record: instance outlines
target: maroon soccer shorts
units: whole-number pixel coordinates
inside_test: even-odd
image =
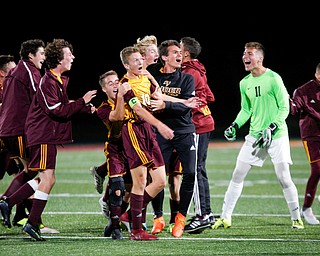
[[[32,146],[28,149],[30,149],[30,161],[28,167],[29,170],[37,171],[50,169],[53,170],[56,168],[56,164],[57,148],[55,144],[41,144],[33,146]]]

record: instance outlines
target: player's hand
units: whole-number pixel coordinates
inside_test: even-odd
[[[238,125],[237,124],[233,122],[224,132],[224,134],[225,138],[229,141],[235,141],[236,139],[236,130],[238,129]]]
[[[263,144],[263,134],[261,130],[259,133],[259,136],[253,144],[252,147],[255,148],[257,147],[261,148]]]
[[[83,98],[85,102],[85,104],[91,103],[89,102],[92,100],[95,96],[96,98],[97,90],[90,90],[92,91],[88,91],[83,97]]]
[[[157,112],[155,111],[159,111],[165,109],[165,102],[163,100],[159,99],[157,100],[150,100],[151,107],[152,111]]]
[[[125,83],[119,84],[118,89],[118,96],[123,97],[127,92],[127,91],[131,90],[130,84],[127,82],[123,82]]]
[[[192,97],[188,99],[183,102],[187,107],[192,108],[197,108],[201,106],[201,101],[199,97]]]
[[[262,148],[267,148],[271,145],[272,139],[272,137],[275,133],[278,127],[275,123],[271,123],[268,128],[260,132],[260,135],[261,133],[263,143],[262,144]]]
[[[174,131],[166,125],[162,123],[159,123],[156,128],[157,128],[158,132],[166,139],[169,140],[173,139],[174,135]]]

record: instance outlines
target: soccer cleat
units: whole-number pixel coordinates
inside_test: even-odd
[[[120,219],[120,221],[125,227],[130,234],[131,230],[131,221],[129,219],[129,215],[127,211],[125,212],[121,215],[119,219]]]
[[[147,241],[154,240],[158,240],[158,237],[154,235],[148,233],[141,228],[142,229],[136,230],[132,230],[131,234],[130,235],[130,240]]]
[[[208,215],[210,222],[211,225],[214,225],[215,223],[215,217],[211,211]]]
[[[123,238],[123,236],[120,230],[121,229],[113,229],[111,235],[112,239],[117,240],[122,240]]]
[[[185,232],[189,233],[193,233],[196,232],[197,234],[202,232],[205,229],[211,226],[210,220],[207,214],[204,218],[200,218],[199,216],[195,216],[192,218],[190,223],[185,226],[184,231]]]
[[[0,206],[1,214],[3,217],[3,218],[2,222],[5,227],[9,229],[13,228],[12,227],[10,219],[11,211],[11,210],[8,204],[5,200],[1,200],[0,202]]]
[[[60,232],[58,230],[45,226],[42,224],[40,224],[39,229],[40,229],[40,233],[43,234],[59,234]]]
[[[226,219],[218,218],[217,220],[216,218],[215,224],[210,227],[213,229],[217,229],[221,227],[224,227],[226,229],[231,227],[231,219]]]
[[[109,220],[110,220],[110,211],[108,203],[103,200],[103,198],[102,196],[99,200],[99,202],[103,216]]]
[[[172,235],[177,238],[180,238],[182,236],[185,226],[185,221],[186,217],[179,212],[176,216],[175,218],[175,222],[174,226],[172,230]]]
[[[155,234],[161,233],[163,229],[165,226],[165,221],[162,215],[161,217],[153,219],[154,224],[153,225],[152,231],[150,232],[154,235]]]
[[[15,216],[12,221],[12,224],[13,226],[22,227],[24,226],[28,219],[29,218],[25,217],[19,220],[17,220],[16,216]]]
[[[167,229],[168,234],[169,233],[172,233],[173,227],[174,227],[174,223],[170,223]]]
[[[293,220],[292,223],[292,228],[295,229],[304,229],[304,225],[301,219],[295,219],[297,220]]]
[[[103,190],[103,185],[105,178],[101,177],[97,172],[98,167],[94,166],[92,166],[91,168],[90,166],[90,171],[93,176],[94,180],[94,184],[95,188],[99,194],[102,194]]]
[[[309,208],[304,209],[306,210],[301,210],[301,216],[308,224],[313,225],[319,225],[320,223],[319,221],[314,214],[311,208],[311,207]]]
[[[113,229],[113,226],[111,221],[110,220],[106,226],[105,225],[104,232],[104,237],[110,237],[112,233]]]
[[[32,237],[30,238],[32,238],[37,241],[46,241],[45,238],[42,237],[40,232],[39,228],[37,228],[33,226],[28,222],[23,226],[22,230],[26,233]]]

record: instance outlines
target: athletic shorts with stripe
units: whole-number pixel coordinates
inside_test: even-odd
[[[115,142],[106,142],[105,145],[104,149],[104,153],[106,157],[108,174],[108,177],[112,177],[121,176],[125,174],[129,169],[126,159],[124,156],[123,146],[122,145],[122,140]]]
[[[38,145],[32,146],[28,149],[30,149],[30,161],[28,166],[28,170],[34,171],[49,170],[47,169],[54,170],[55,170],[56,166],[57,146],[54,144],[40,144]]]
[[[127,122],[123,125],[122,132],[123,145],[125,150],[125,152],[130,169],[136,168],[142,165],[152,168],[156,168],[164,165],[163,157],[158,144],[154,130],[153,126],[146,122]]]

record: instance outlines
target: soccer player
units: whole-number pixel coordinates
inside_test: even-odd
[[[3,92],[3,83],[4,79],[8,73],[12,68],[16,67],[16,62],[15,64],[14,56],[10,55],[0,55],[0,104],[2,104]]]
[[[123,96],[130,88],[129,84],[127,83],[120,84],[118,76],[116,72],[111,70],[106,72],[99,77],[99,83],[103,92],[108,96],[107,100],[103,101],[96,111],[97,114],[107,128],[107,140],[105,144],[104,150],[106,158],[106,167],[109,178],[104,197],[106,203],[110,209],[109,222],[105,229],[104,236],[108,237],[111,235],[113,239],[118,240],[124,239],[120,230],[119,217],[121,213],[122,198],[125,193],[125,182],[123,177],[128,169],[126,168],[127,164],[124,154],[124,150],[121,136],[121,132],[124,118],[124,101]]]
[[[147,35],[142,38],[138,38],[136,43],[133,45],[137,48],[138,48],[143,58],[143,69],[147,69],[149,65],[157,63],[159,57],[157,45],[157,40],[156,36],[152,35]],[[165,227],[165,222],[163,218],[161,219],[154,219],[153,221],[155,222],[150,233],[155,234],[160,233],[155,231],[156,225],[160,225],[161,230]],[[151,179],[149,173],[148,175],[147,182],[151,182]],[[147,223],[143,223],[143,227],[147,228]],[[153,204],[153,199],[151,202],[152,206]],[[145,212],[148,209],[144,209]],[[155,220],[159,220],[156,223]]]
[[[301,214],[302,218],[304,218],[307,223],[311,225],[316,225],[320,224],[319,220],[315,216],[311,208],[315,197],[320,177],[320,154],[319,150],[320,146],[320,130],[319,126],[320,116],[320,107],[318,103],[320,99],[320,62],[316,67],[314,78],[299,87],[294,91],[293,96],[290,102],[291,110],[292,115],[299,114],[299,125],[301,138],[307,155],[311,170],[311,172],[307,182]]]
[[[121,83],[128,82],[131,88],[124,96],[126,113],[122,133],[123,143],[131,174],[133,183],[130,195],[130,208],[132,219],[132,228],[130,238],[132,240],[158,240],[157,236],[148,233],[142,229],[142,221],[145,217],[145,212],[142,208],[146,208],[148,203],[164,188],[166,183],[164,162],[155,136],[154,127],[158,129],[165,140],[173,139],[174,135],[172,130],[153,116],[150,109],[150,102],[151,94],[155,92],[157,85],[155,80],[147,71],[143,69],[143,59],[137,47],[129,46],[121,50],[120,57],[123,65],[127,72],[120,81]],[[146,186],[148,169],[153,181]]]
[[[4,144],[1,138],[0,139],[0,181],[2,180],[6,172],[9,176],[14,175],[18,173],[23,169],[23,165],[19,165],[19,164],[18,160],[17,163],[14,159],[10,159],[9,151],[6,149]],[[11,69],[15,67],[16,65],[15,61],[14,60],[14,56],[10,55],[0,55],[0,107],[1,107],[3,95],[3,82],[5,77]]]
[[[21,43],[20,52],[20,59],[16,67],[10,70],[3,81],[3,96],[0,117],[0,136],[5,146],[9,152],[11,159],[14,159],[23,170],[27,170],[29,159],[29,153],[26,147],[25,136],[25,122],[30,105],[37,89],[41,78],[41,71],[45,58],[44,50],[45,44],[42,39],[31,39]],[[12,222],[14,226],[22,226],[20,222],[27,217],[25,208],[30,209],[32,204],[32,200],[25,200],[16,205],[16,213]],[[1,199],[5,196],[9,196],[13,193],[25,182],[24,177],[24,173],[20,173],[14,180],[14,184],[8,187],[6,191],[2,195]],[[4,224],[7,228],[11,228],[11,223],[4,219]]]
[[[298,193],[295,185],[292,180],[289,165],[292,164],[288,131],[286,120],[290,110],[289,101],[289,95],[280,75],[271,69],[264,67],[263,63],[265,54],[264,46],[258,42],[249,42],[245,44],[242,59],[245,70],[251,72],[240,81],[241,108],[234,121],[224,132],[224,135],[228,141],[235,141],[237,130],[250,120],[249,134],[247,135],[238,155],[235,168],[224,198],[222,209],[222,214],[212,227],[213,230],[222,227],[227,228],[231,227],[231,220],[233,211],[242,191],[245,177],[253,166],[263,166],[268,154],[274,166],[275,173],[280,184],[288,207],[292,222],[292,228],[299,229],[303,229],[304,225],[300,217]]]
[[[31,236],[35,241],[43,241],[46,239],[41,236],[39,228],[41,224],[41,216],[47,203],[49,195],[56,181],[55,174],[57,150],[57,146],[72,142],[72,125],[71,120],[74,115],[81,112],[90,114],[95,111],[95,107],[88,103],[96,96],[96,90],[89,91],[81,98],[74,100],[69,100],[67,93],[67,87],[69,78],[63,74],[71,69],[74,58],[72,45],[64,39],[55,39],[45,47],[45,52],[47,69],[39,84],[39,86],[33,99],[26,120],[26,137],[27,145],[30,151],[30,160],[27,171],[22,172],[24,182],[16,192],[5,198],[0,203],[0,207],[3,217],[10,223],[10,216],[11,208],[22,200],[34,194],[33,204],[27,221],[22,230]],[[39,184],[34,178],[39,174]],[[15,181],[16,177],[9,186],[10,187]]]
[[[171,212],[175,211],[176,215],[174,219],[174,225],[172,229],[172,235],[178,238],[182,236],[185,225],[185,221],[190,203],[193,195],[195,178],[196,156],[195,133],[195,126],[192,120],[192,110],[180,102],[172,102],[161,99],[154,99],[151,103],[155,116],[174,130],[175,137],[171,140],[165,140],[157,129],[157,138],[165,163],[168,164],[172,154],[176,151],[181,162],[182,168],[182,179],[180,189],[170,188],[171,195],[176,200],[171,200],[170,202],[176,201],[176,205],[171,205]],[[179,42],[175,40],[166,40],[161,43],[158,48],[159,52],[159,56],[162,63],[148,66],[148,69],[158,83],[163,94],[179,99],[187,99],[195,97],[195,90],[194,79],[192,75],[181,71],[182,55]],[[164,193],[162,190],[155,200],[158,200],[158,207],[153,203],[156,218],[162,218],[162,213],[164,197]],[[173,192],[180,194],[172,195]],[[171,186],[174,184],[170,182]]]
[[[158,53],[157,42],[157,38],[153,35],[148,35],[142,38],[143,39],[138,38],[136,43],[133,45],[138,48],[143,58],[143,68],[145,68],[145,69],[150,65],[158,62],[159,55]]]
[[[184,37],[180,39],[180,43],[182,55],[182,62],[181,71],[193,75],[195,82],[195,94],[201,101],[201,106],[192,109],[192,119],[196,127],[197,163],[197,169],[196,167],[197,177],[193,197],[196,215],[192,218],[191,222],[186,225],[184,231],[190,233],[197,232],[197,233],[201,232],[206,228],[214,224],[214,217],[211,208],[210,190],[206,168],[206,162],[208,147],[212,133],[215,128],[215,124],[209,108],[207,104],[211,104],[216,100],[207,82],[206,70],[203,64],[197,59],[202,50],[200,43],[195,38],[189,37]]]

